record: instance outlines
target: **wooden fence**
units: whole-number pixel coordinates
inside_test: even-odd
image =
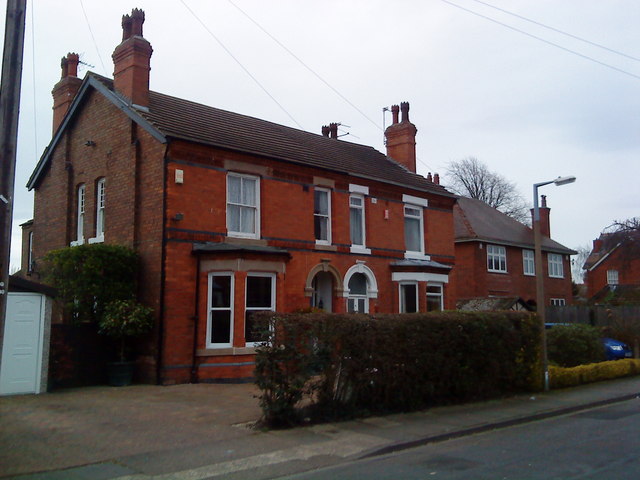
[[[630,324],[636,322],[640,322],[640,305],[612,306],[593,306],[572,305],[568,306],[551,306],[546,308],[546,322],[553,323],[576,323],[587,324],[595,326],[612,326],[622,324]]]

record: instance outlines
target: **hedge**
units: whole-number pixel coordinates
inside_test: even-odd
[[[272,313],[259,315],[265,340],[257,349],[255,379],[261,391],[260,398],[264,422],[271,426],[296,424],[306,418],[312,420],[331,420],[359,415],[414,410],[436,405],[491,398],[511,393],[541,389],[540,326],[536,316],[525,312],[439,312],[426,314],[367,315],[357,314],[288,314]]]
[[[581,365],[570,368],[565,368],[554,366],[549,366],[549,379],[551,388],[561,388],[575,386],[583,384],[629,376],[640,374],[640,359],[621,359],[623,360],[610,361]]]

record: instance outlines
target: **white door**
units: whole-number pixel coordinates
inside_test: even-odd
[[[12,292],[8,297],[0,378],[0,394],[40,393],[40,382],[42,351],[42,341],[44,318],[44,304],[42,295],[35,293],[24,293]]]

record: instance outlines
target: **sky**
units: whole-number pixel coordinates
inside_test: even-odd
[[[137,7],[145,11],[144,37],[153,45],[150,86],[152,90],[316,133],[327,123],[340,122],[341,140],[369,145],[384,152],[383,126],[392,120],[382,109],[404,101],[410,102],[410,118],[417,128],[418,174],[440,173],[445,186],[447,163],[474,156],[515,184],[521,195],[532,205],[533,184],[572,174],[578,178],[572,185],[541,187],[551,210],[551,237],[570,248],[587,247],[611,222],[640,215],[640,7],[638,0],[486,0],[331,0],[317,1],[295,0],[28,0],[16,175],[11,271],[20,268],[21,224],[33,217],[33,193],[24,186],[52,135],[52,88],[60,77],[60,60],[68,51],[81,54],[80,78],[89,70],[112,78],[112,52],[122,38],[121,17]],[[0,26],[4,35],[4,1]]]

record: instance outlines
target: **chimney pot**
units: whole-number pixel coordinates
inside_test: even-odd
[[[427,181],[432,182],[433,182],[433,180],[431,172],[428,172],[427,179]]]
[[[400,108],[402,115],[401,122],[409,122],[409,102],[403,102],[400,104]]]
[[[399,107],[398,105],[394,105],[391,107],[392,117],[392,125],[398,123],[399,113]]]
[[[541,206],[542,208],[546,208],[547,206],[546,195],[541,195]]]
[[[402,102],[399,106],[394,104],[391,108],[393,116],[393,122],[385,131],[387,156],[393,159],[405,167],[411,172],[416,173],[416,139],[417,129],[409,120],[409,102]],[[402,110],[402,122],[398,123],[398,114]]]
[[[324,137],[329,137],[330,133],[330,127],[325,125],[323,125],[321,130]]]
[[[337,139],[338,137],[338,124],[336,123],[330,123],[329,127],[330,131],[330,137],[334,139]]]
[[[438,173],[435,173],[433,179],[434,183],[438,185],[440,185],[440,178]]]
[[[137,9],[133,9],[131,15],[124,15],[122,20],[123,40],[121,44],[117,46],[112,56],[114,63],[114,88],[133,104],[144,107],[149,107],[149,82],[150,60],[153,50],[148,41],[142,37],[142,28],[145,18],[144,11]]]
[[[53,133],[55,133],[62,122],[73,100],[79,89],[82,82],[77,76],[77,69],[79,61],[79,56],[75,53],[69,53],[61,59],[61,79],[53,88],[52,93],[54,102],[53,107]]]

